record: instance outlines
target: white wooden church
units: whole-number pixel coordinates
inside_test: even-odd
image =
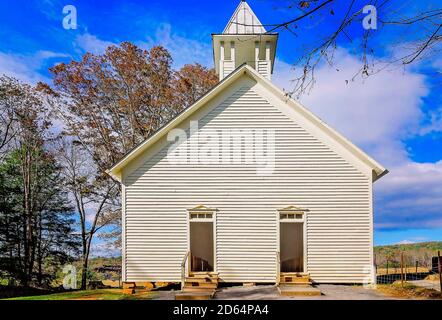
[[[271,82],[279,34],[267,32],[248,4],[242,0],[222,33],[213,35],[214,63],[220,81],[215,87],[152,136],[129,153],[107,172],[122,184],[122,277],[124,282],[181,282],[184,291],[195,292],[204,287],[214,290],[219,283],[271,283],[279,285],[293,282],[312,283],[368,283],[373,281],[373,183],[388,171],[383,167],[297,102],[289,98]]]

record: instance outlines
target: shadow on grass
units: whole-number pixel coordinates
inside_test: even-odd
[[[93,290],[73,291],[61,293],[57,293],[42,295],[26,296],[16,297],[7,300],[149,300],[154,298],[156,294],[152,292],[142,292],[131,295],[127,295],[123,294],[121,289],[99,289],[97,290]]]
[[[16,297],[27,296],[45,295],[50,294],[63,292],[61,290],[53,289],[46,289],[30,287],[14,286],[7,286],[1,285],[0,288],[0,299],[4,299]]]

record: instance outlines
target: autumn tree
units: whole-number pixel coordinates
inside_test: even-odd
[[[177,72],[172,69],[172,58],[165,48],[158,46],[148,50],[144,50],[126,41],[119,46],[109,46],[103,55],[85,54],[81,60],[57,65],[49,70],[53,75],[54,89],[59,98],[56,110],[66,125],[68,135],[75,136],[90,153],[102,172],[120,159],[123,155],[152,134],[178,112],[187,107],[217,83],[215,72],[199,65],[187,65]]]
[[[187,65],[175,72],[172,67],[172,58],[166,49],[159,46],[144,50],[127,41],[118,46],[109,46],[102,55],[85,54],[81,60],[57,65],[50,69],[53,76],[54,87],[45,86],[45,90],[51,93],[53,109],[65,125],[66,141],[76,141],[71,146],[65,145],[62,149],[61,155],[69,188],[74,197],[79,218],[83,245],[83,275],[87,273],[88,260],[93,237],[104,225],[113,227],[110,232],[99,234],[106,240],[112,239],[119,243],[120,231],[119,185],[104,173],[126,153],[195,101],[218,82],[214,71],[199,65]],[[94,208],[89,215],[91,223],[87,223],[86,204]],[[86,285],[86,280],[83,276],[82,288]]]
[[[15,134],[14,121],[15,123],[15,106],[17,106],[17,102],[15,99],[19,97],[13,92],[17,89],[13,79],[5,76],[0,78],[2,85],[0,88],[0,158],[6,154],[11,142]]]
[[[110,46],[103,55],[85,54],[81,61],[73,61],[68,64],[59,64],[51,69],[56,93],[62,98],[58,105],[58,113],[66,125],[66,134],[76,137],[90,153],[102,172],[118,160],[126,152],[159,127],[167,118],[173,93],[170,85],[173,75],[171,68],[171,58],[169,54],[164,48],[156,47],[149,51],[143,50],[130,43],[123,43],[120,47]]]
[[[190,106],[210,89],[218,83],[218,77],[213,70],[203,66],[197,63],[193,65],[187,64],[178,71],[176,72],[173,86],[176,97],[176,102],[173,103],[177,105],[177,112]]]

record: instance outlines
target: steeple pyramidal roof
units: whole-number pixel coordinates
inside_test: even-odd
[[[225,28],[222,34],[263,34],[267,32],[251,8],[246,1],[241,1]]]

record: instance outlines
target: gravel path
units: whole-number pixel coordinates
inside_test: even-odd
[[[409,281],[407,282],[416,286],[425,288],[430,289],[436,290],[440,292],[440,283],[438,280],[432,281],[434,280],[417,280],[413,281]]]
[[[384,295],[378,291],[373,289],[367,289],[361,286],[351,285],[339,285],[323,284],[317,286],[323,294],[321,296],[305,297],[301,296],[297,297],[288,297],[280,296],[276,287],[272,285],[246,286],[240,286],[221,288],[218,289],[214,299],[217,300],[317,300],[315,299],[324,300],[379,300],[394,299]],[[175,291],[159,291],[156,299],[167,300],[173,300],[175,296]]]
[[[322,296],[314,296],[310,297],[306,296],[288,297],[280,296],[275,286],[261,286],[243,287],[239,286],[237,287],[223,288],[217,291],[215,299],[224,300],[238,299],[251,300],[317,300],[378,300],[393,299],[373,289],[367,289],[361,286],[341,285],[326,285],[324,284],[316,286],[321,292]]]

